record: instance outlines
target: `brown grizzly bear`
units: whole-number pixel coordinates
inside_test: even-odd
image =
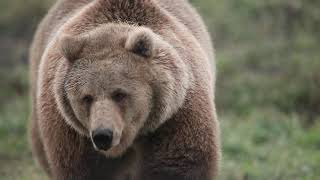
[[[52,179],[61,180],[107,179],[122,180],[207,180],[216,178],[220,153],[219,134],[219,126],[216,116],[214,100],[214,75],[211,71],[210,61],[213,61],[213,51],[209,36],[201,19],[194,9],[184,0],[58,0],[38,28],[30,53],[32,93],[33,104],[30,131],[33,152],[40,164]]]

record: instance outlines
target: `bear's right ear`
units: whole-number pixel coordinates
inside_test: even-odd
[[[154,54],[155,49],[154,51],[155,42],[153,32],[150,30],[145,28],[141,28],[130,33],[127,40],[125,44],[125,48],[133,53],[146,58],[152,58]]]
[[[62,55],[67,59],[72,62],[80,58],[81,53],[85,45],[85,40],[84,38],[79,36],[75,37],[74,37],[70,35],[62,35],[59,42]]]

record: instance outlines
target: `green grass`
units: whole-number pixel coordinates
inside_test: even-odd
[[[277,110],[270,110],[260,109],[252,112],[245,116],[241,117],[230,115],[220,116],[222,127],[223,157],[221,179],[257,179],[262,180],[273,179],[312,180],[320,179],[320,138],[319,134],[320,128],[320,123],[316,124],[310,129],[305,129],[301,126],[299,118],[295,115],[288,115],[277,112]]]
[[[2,105],[0,112],[0,179],[13,180],[20,180],[43,179],[43,175],[41,172],[41,170],[36,167],[31,154],[30,150],[28,146],[27,137],[27,122],[29,110],[28,105],[28,98],[25,96],[18,96],[13,98],[12,98]]]
[[[0,69],[0,77],[1,83],[6,84],[0,88],[0,101],[2,102],[0,105],[0,180],[24,180],[43,179],[44,175],[40,169],[35,165],[28,145],[27,130],[28,119],[30,110],[28,93],[26,92],[28,79],[26,68],[23,65],[9,71]]]

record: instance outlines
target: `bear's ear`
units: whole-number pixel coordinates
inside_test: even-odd
[[[152,31],[148,29],[142,28],[129,33],[128,39],[126,40],[125,47],[128,50],[140,56],[147,58],[152,58],[154,54],[154,36]]]
[[[63,56],[67,59],[72,62],[80,58],[81,53],[85,45],[85,41],[86,42],[84,38],[79,36],[78,37],[74,37],[70,35],[62,35],[60,39],[60,49]]]

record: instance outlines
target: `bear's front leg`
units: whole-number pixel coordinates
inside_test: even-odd
[[[158,180],[212,180],[217,175],[218,167],[218,163],[220,156],[220,151],[218,123],[215,114],[213,106],[209,98],[197,99],[186,102],[184,107],[171,119],[170,119],[157,130],[145,143],[145,148],[143,166],[142,179],[145,180],[149,179]]]
[[[52,179],[61,180],[82,180],[89,179],[91,174],[89,165],[90,159],[94,157],[88,148],[88,146],[92,146],[88,142],[85,137],[82,137],[78,134],[65,123],[62,119],[58,118],[50,118],[50,115],[45,118],[40,119],[40,128],[44,144],[45,151],[47,155],[52,177]]]

